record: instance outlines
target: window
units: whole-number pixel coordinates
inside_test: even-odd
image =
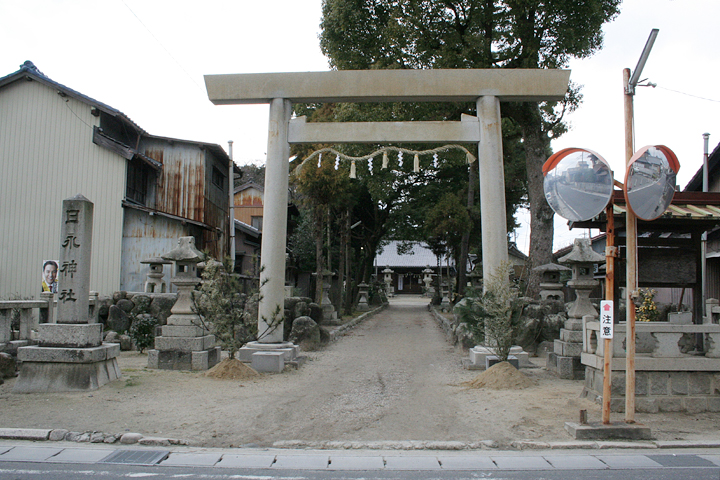
[[[154,173],[153,169],[140,160],[135,159],[129,162],[127,166],[127,182],[126,195],[127,199],[135,202],[141,205],[148,206],[148,201],[149,183],[154,177]]]
[[[212,183],[220,189],[220,190],[225,191],[226,177],[217,167],[213,166],[212,169]]]
[[[251,226],[259,230],[260,231],[262,231],[263,220],[263,216],[252,216],[251,219]]]

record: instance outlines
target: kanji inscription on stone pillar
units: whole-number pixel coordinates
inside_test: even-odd
[[[80,194],[74,197],[63,200],[61,227],[61,238],[58,279],[58,304],[57,323],[74,324],[89,323],[89,307],[91,251],[94,204],[89,200]]]

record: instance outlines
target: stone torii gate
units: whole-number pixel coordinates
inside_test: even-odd
[[[278,310],[282,315],[284,303],[285,262],[290,143],[477,143],[481,197],[483,265],[487,272],[492,272],[508,259],[500,101],[555,101],[563,99],[568,87],[570,70],[472,69],[448,70],[353,70],[321,72],[207,75],[205,80],[209,98],[215,105],[268,103],[270,107],[268,144],[265,183],[262,252],[261,295],[258,324],[260,332],[266,331],[265,319],[271,319]],[[291,119],[292,103],[393,102],[476,102],[477,117],[465,115],[460,122],[396,122],[306,123],[304,117]],[[283,343],[283,329],[279,328],[259,339],[262,344]]]

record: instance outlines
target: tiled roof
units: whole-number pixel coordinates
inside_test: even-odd
[[[429,266],[434,268],[437,264],[437,258],[433,252],[426,246],[418,242],[412,242],[390,241],[389,244],[384,246],[381,251],[377,254],[375,263],[379,267],[424,267]],[[397,248],[400,243],[412,245],[411,253],[403,255],[399,254]]]

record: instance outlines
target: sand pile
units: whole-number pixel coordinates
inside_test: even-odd
[[[259,373],[244,363],[236,359],[226,358],[203,374],[216,379],[227,380],[247,380],[259,376]]]
[[[501,362],[494,365],[483,372],[470,381],[460,384],[472,388],[487,388],[499,390],[506,389],[522,389],[536,385],[535,381],[529,378],[507,362]]]

